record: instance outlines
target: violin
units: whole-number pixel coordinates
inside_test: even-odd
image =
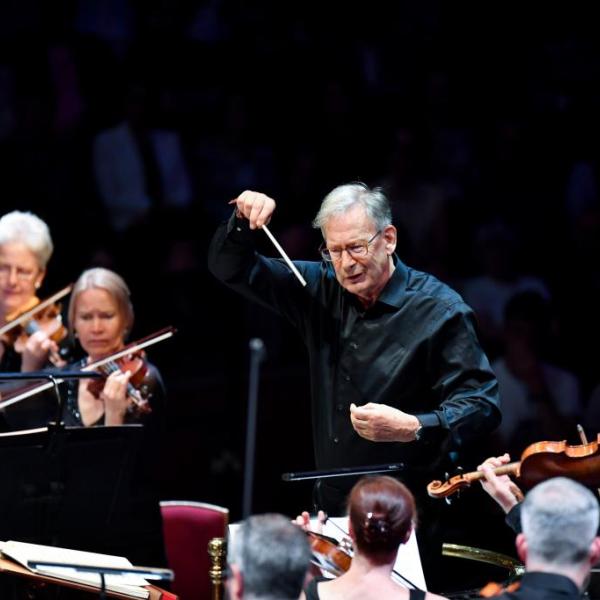
[[[526,490],[549,478],[561,476],[573,479],[590,488],[600,488],[600,434],[597,434],[597,440],[588,443],[583,435],[582,444],[570,445],[565,441],[545,441],[532,444],[522,453],[520,461],[507,464],[493,469],[496,475],[513,474]],[[484,479],[484,474],[480,470],[454,476],[444,482],[435,480],[428,484],[427,489],[429,496],[436,498],[448,497],[462,489],[470,486],[472,482]]]
[[[312,563],[321,569],[337,577],[348,571],[351,565],[352,555],[349,550],[344,548],[331,538],[312,531],[306,531],[313,556]]]
[[[35,296],[26,304],[6,316],[7,323],[0,328],[0,338],[5,345],[12,346],[16,352],[22,353],[30,335],[40,330],[45,332],[47,336],[58,344],[66,337],[68,332],[62,321],[61,306],[57,301],[71,292],[72,285],[70,285],[43,301]],[[58,354],[54,352],[51,355],[51,361],[55,364],[64,364]]]
[[[114,372],[130,372],[131,376],[127,385],[127,397],[132,401],[131,412],[141,415],[150,413],[152,409],[149,403],[149,396],[147,387],[143,385],[144,379],[148,371],[148,366],[142,351],[138,351],[124,356],[115,360],[110,360],[107,362],[99,365],[94,369],[107,376]],[[90,379],[86,387],[94,397],[98,398],[104,387],[106,377],[95,379]]]
[[[167,339],[173,336],[176,330],[172,327],[167,327],[157,332],[128,345],[123,349],[108,356],[86,365],[80,371],[96,371],[108,364],[107,370],[115,368],[109,363],[118,363],[119,360],[125,357],[126,359],[121,365],[125,365],[127,358],[138,353],[143,349],[147,347]],[[53,382],[46,382],[32,387],[28,385],[26,389],[19,389],[3,394],[0,400],[0,410],[8,406],[45,391],[64,381],[63,379],[58,378]],[[145,410],[143,406],[139,408],[149,412],[149,406]],[[132,398],[134,405],[138,405]],[[127,368],[123,370],[133,370]]]

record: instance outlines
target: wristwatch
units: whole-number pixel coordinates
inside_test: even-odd
[[[423,425],[419,420],[419,425],[416,431],[415,432],[415,441],[419,441],[422,439],[423,433]]]

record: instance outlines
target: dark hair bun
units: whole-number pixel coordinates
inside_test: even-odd
[[[390,532],[390,525],[384,515],[375,515],[371,512],[369,512],[366,517],[363,529],[363,533],[366,543],[373,544],[385,543],[389,540]]]

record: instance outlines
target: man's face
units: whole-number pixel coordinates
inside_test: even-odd
[[[393,264],[390,258],[396,247],[396,228],[391,225],[386,226],[379,234],[375,224],[367,216],[364,208],[357,204],[343,214],[330,217],[323,229],[327,248],[335,255],[342,249],[341,255],[332,261],[337,280],[343,288],[358,296],[362,303],[368,306],[374,302],[389,279],[393,270]],[[347,250],[370,241],[365,256],[356,256]]]

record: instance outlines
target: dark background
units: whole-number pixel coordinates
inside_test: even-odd
[[[515,243],[515,273],[537,276],[550,290],[553,323],[544,356],[579,377],[584,405],[600,377],[597,371],[600,225],[598,115],[600,71],[597,25],[584,3],[441,2],[303,3],[245,2],[238,0],[79,0],[50,2],[23,0],[0,5],[0,190],[3,210],[32,210],[50,225],[56,248],[43,291],[47,295],[78,277],[82,269],[102,264],[121,273],[129,283],[136,312],[135,339],[170,323],[180,331],[175,338],[148,352],[165,377],[169,403],[160,474],[163,497],[199,500],[228,506],[234,520],[240,517],[250,338],[260,336],[268,348],[260,382],[254,509],[294,514],[310,505],[310,483],[281,483],[281,472],[313,469],[305,351],[293,332],[277,317],[246,304],[212,279],[206,268],[206,251],[211,232],[230,212],[227,202],[245,189],[261,190],[279,200],[271,229],[293,258],[316,259],[320,239],[309,226],[322,198],[333,186],[356,180],[385,187],[393,203],[400,234],[399,254],[409,265],[430,271],[461,291],[464,282],[482,272],[476,242],[483,226],[500,223]],[[491,548],[506,545],[500,532],[491,540],[471,518],[475,509],[489,522],[501,519],[479,489],[448,512],[455,538],[472,538]],[[505,450],[484,445],[471,457],[471,469],[487,452]],[[496,341],[483,339],[492,358],[502,352]]]

